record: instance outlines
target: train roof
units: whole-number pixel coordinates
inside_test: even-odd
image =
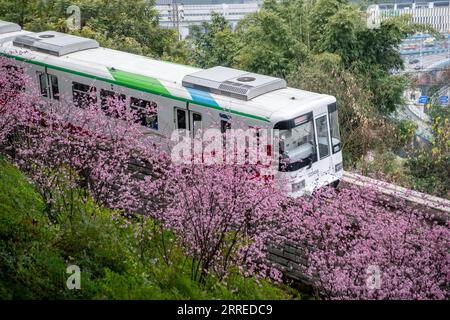
[[[0,51],[3,55],[31,63],[66,72],[104,81],[126,87],[193,103],[207,107],[266,121],[276,122],[282,120],[296,117],[304,111],[335,102],[335,97],[287,87],[281,85],[284,80],[255,74],[245,78],[255,77],[258,83],[262,85],[256,96],[239,96],[230,92],[241,93],[241,88],[230,88],[229,96],[222,95],[218,90],[223,84],[217,84],[217,88],[213,90],[206,90],[201,86],[196,86],[196,82],[215,80],[214,72],[188,66],[172,63],[101,47],[91,40],[54,32],[48,32],[34,33],[26,31],[19,31],[11,25],[11,32],[0,34]],[[228,73],[240,79],[238,75],[246,75],[244,71],[229,68],[215,71]]]

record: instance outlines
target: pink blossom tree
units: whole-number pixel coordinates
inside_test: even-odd
[[[3,141],[10,150],[14,150],[14,160],[36,183],[50,208],[54,204],[54,200],[64,194],[66,190],[85,192],[84,197],[87,201],[89,196],[101,204],[128,212],[142,211],[145,206],[141,198],[150,196],[155,177],[165,171],[163,164],[168,161],[150,138],[144,134],[141,127],[137,124],[138,118],[135,111],[125,107],[125,103],[118,97],[111,97],[101,106],[93,102],[82,108],[75,107],[72,102],[61,97],[59,102],[46,100],[41,97],[35,86],[21,69],[26,67],[5,69],[14,62],[8,59],[3,59],[0,66],[8,75],[1,78],[2,111],[4,115],[0,123]],[[129,169],[131,165],[154,167],[151,175],[141,176],[138,171]],[[21,78],[28,84],[25,92],[16,90],[15,86],[9,84],[12,79]],[[58,189],[64,183],[64,190]],[[116,115],[112,117],[105,114]]]
[[[32,101],[33,94],[29,94],[23,90],[26,86],[30,84],[30,79],[26,75],[21,68],[13,64],[11,60],[2,58],[4,59],[0,59],[0,145],[4,142],[16,126],[19,120],[19,116],[23,114],[19,111],[23,108],[27,109]]]
[[[271,244],[282,247],[285,241],[295,242],[305,249],[307,261],[303,272],[313,281],[318,297],[334,299],[449,299],[449,244],[450,234],[448,226],[431,223],[426,215],[401,203],[395,208],[379,205],[373,190],[344,187],[339,192],[326,188],[319,190],[309,197],[288,199],[278,191],[272,180],[257,178],[258,166],[188,164],[180,165],[171,162],[169,155],[141,129],[136,112],[127,107],[119,96],[111,97],[102,107],[93,100],[83,108],[78,108],[61,96],[60,102],[52,102],[42,98],[21,68],[11,68],[18,63],[2,57],[0,61],[0,144],[9,149],[12,161],[28,174],[46,199],[50,214],[62,209],[74,215],[74,199],[81,199],[81,203],[93,200],[130,216],[130,223],[137,221],[144,228],[143,218],[154,220],[155,234],[163,240],[168,232],[174,235],[174,245],[190,256],[192,277],[202,282],[207,274],[213,274],[223,279],[231,269],[237,268],[245,275],[269,277],[280,280],[280,272],[268,261],[267,246]],[[168,250],[165,246],[161,253],[166,262],[170,263]]]
[[[298,217],[291,226],[291,239],[303,244],[306,249],[308,260],[305,272],[313,281],[319,297],[331,299],[449,299],[449,276],[450,256],[448,252],[450,235],[448,224],[442,225],[430,221],[429,216],[412,208],[400,200],[396,208],[382,206],[376,199],[377,195],[369,188],[362,189],[348,186],[337,192],[333,189],[323,189],[316,192],[312,198],[300,198],[288,209],[294,212],[289,215]]]
[[[275,219],[279,193],[265,182],[255,178],[255,168],[235,166],[212,166],[206,167],[201,164],[191,166],[171,164],[168,155],[141,130],[136,113],[125,105],[119,96],[109,98],[106,104],[98,105],[93,97],[80,109],[62,97],[58,103],[42,99],[36,90],[31,90],[24,105],[14,112],[21,115],[14,122],[15,138],[9,141],[9,147],[15,151],[14,160],[34,181],[46,200],[50,213],[60,211],[62,205],[72,215],[74,199],[82,198],[87,201],[92,198],[99,203],[131,214],[140,213],[155,219],[159,238],[163,240],[167,229],[173,231],[178,243],[193,260],[193,277],[201,281],[210,270],[223,278],[229,267],[240,265],[256,270],[253,265],[258,261],[259,269],[264,267],[264,241],[266,237],[274,235],[273,231],[282,219]],[[162,256],[167,259],[168,253],[165,249]]]
[[[273,184],[259,179],[255,179],[256,167],[231,165],[193,165],[176,168],[184,172],[173,177],[184,177],[176,185],[178,191],[163,213],[163,221],[169,229],[173,230],[182,248],[193,258],[192,271],[193,278],[202,280],[206,274],[212,272],[220,278],[225,276],[230,267],[241,266],[242,270],[254,274],[258,272],[264,276],[270,275],[274,278],[279,278],[279,273],[265,262],[265,245],[268,240],[280,244],[286,239],[282,234],[274,231],[280,230],[287,221],[280,210],[279,205],[283,197]]]

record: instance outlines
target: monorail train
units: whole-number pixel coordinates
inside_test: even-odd
[[[156,108],[154,114],[142,121],[149,131],[161,137],[170,137],[174,129],[184,129],[195,135],[197,129],[215,127],[223,131],[235,125],[272,129],[278,129],[283,138],[278,148],[286,164],[279,170],[276,177],[288,182],[285,187],[289,195],[296,196],[311,192],[317,187],[337,183],[343,174],[342,154],[335,97],[287,87],[284,80],[267,76],[219,66],[205,70],[158,60],[100,47],[94,40],[52,31],[35,33],[23,30],[17,24],[0,21],[0,55],[15,59],[17,64],[27,64],[26,70],[36,82],[44,98],[58,101],[62,96],[72,98],[75,104],[80,103],[90,94],[94,94],[98,101],[115,94],[120,96],[133,108],[138,109],[150,104]]]

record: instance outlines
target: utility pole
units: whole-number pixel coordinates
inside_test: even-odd
[[[170,21],[171,19],[173,28],[177,30],[179,39],[180,41],[182,37],[180,30],[180,21],[184,21],[184,8],[182,3],[171,2],[173,3],[169,4],[168,3],[169,8],[168,13],[169,19]]]

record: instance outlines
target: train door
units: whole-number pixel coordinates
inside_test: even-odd
[[[174,109],[174,113],[175,129],[189,131],[190,136],[193,138],[203,129],[203,114],[199,111],[190,110],[188,102],[185,106],[176,106]]]
[[[322,185],[327,183],[330,178],[330,173],[332,173],[332,166],[331,147],[329,128],[329,120],[328,113],[324,113],[315,117],[314,120],[315,131],[317,144],[316,143],[317,151],[317,161],[313,166],[313,171],[317,176],[317,185]]]
[[[59,90],[59,85],[58,78],[56,75],[48,73],[47,72],[46,68],[42,68],[42,70],[38,70],[36,73],[38,85],[38,87],[42,96],[42,97],[55,100],[59,100],[60,93]]]
[[[202,153],[202,142],[198,143],[199,142],[195,143],[195,140],[190,140],[185,138],[196,138],[196,134],[202,129],[202,114],[199,112],[191,111],[189,107],[189,103],[185,103],[185,106],[181,106],[181,105],[174,107],[174,125],[176,130],[179,130],[178,135],[178,141],[174,141],[178,146],[177,150],[182,149],[183,156],[181,156],[184,160],[182,161],[199,161],[201,162],[203,158]]]
[[[336,102],[328,105],[329,122],[330,130],[331,141],[332,159],[332,165],[334,176],[334,180],[340,179],[343,173],[343,162],[341,149],[342,147],[341,139],[339,129],[339,123],[337,106]]]
[[[182,130],[189,130],[189,116],[187,107],[180,106],[176,106],[175,108],[174,106],[174,119],[175,129]]]
[[[203,129],[203,118],[201,113],[193,111],[189,111],[190,121],[189,120],[190,126],[190,131],[193,137],[195,138]]]

